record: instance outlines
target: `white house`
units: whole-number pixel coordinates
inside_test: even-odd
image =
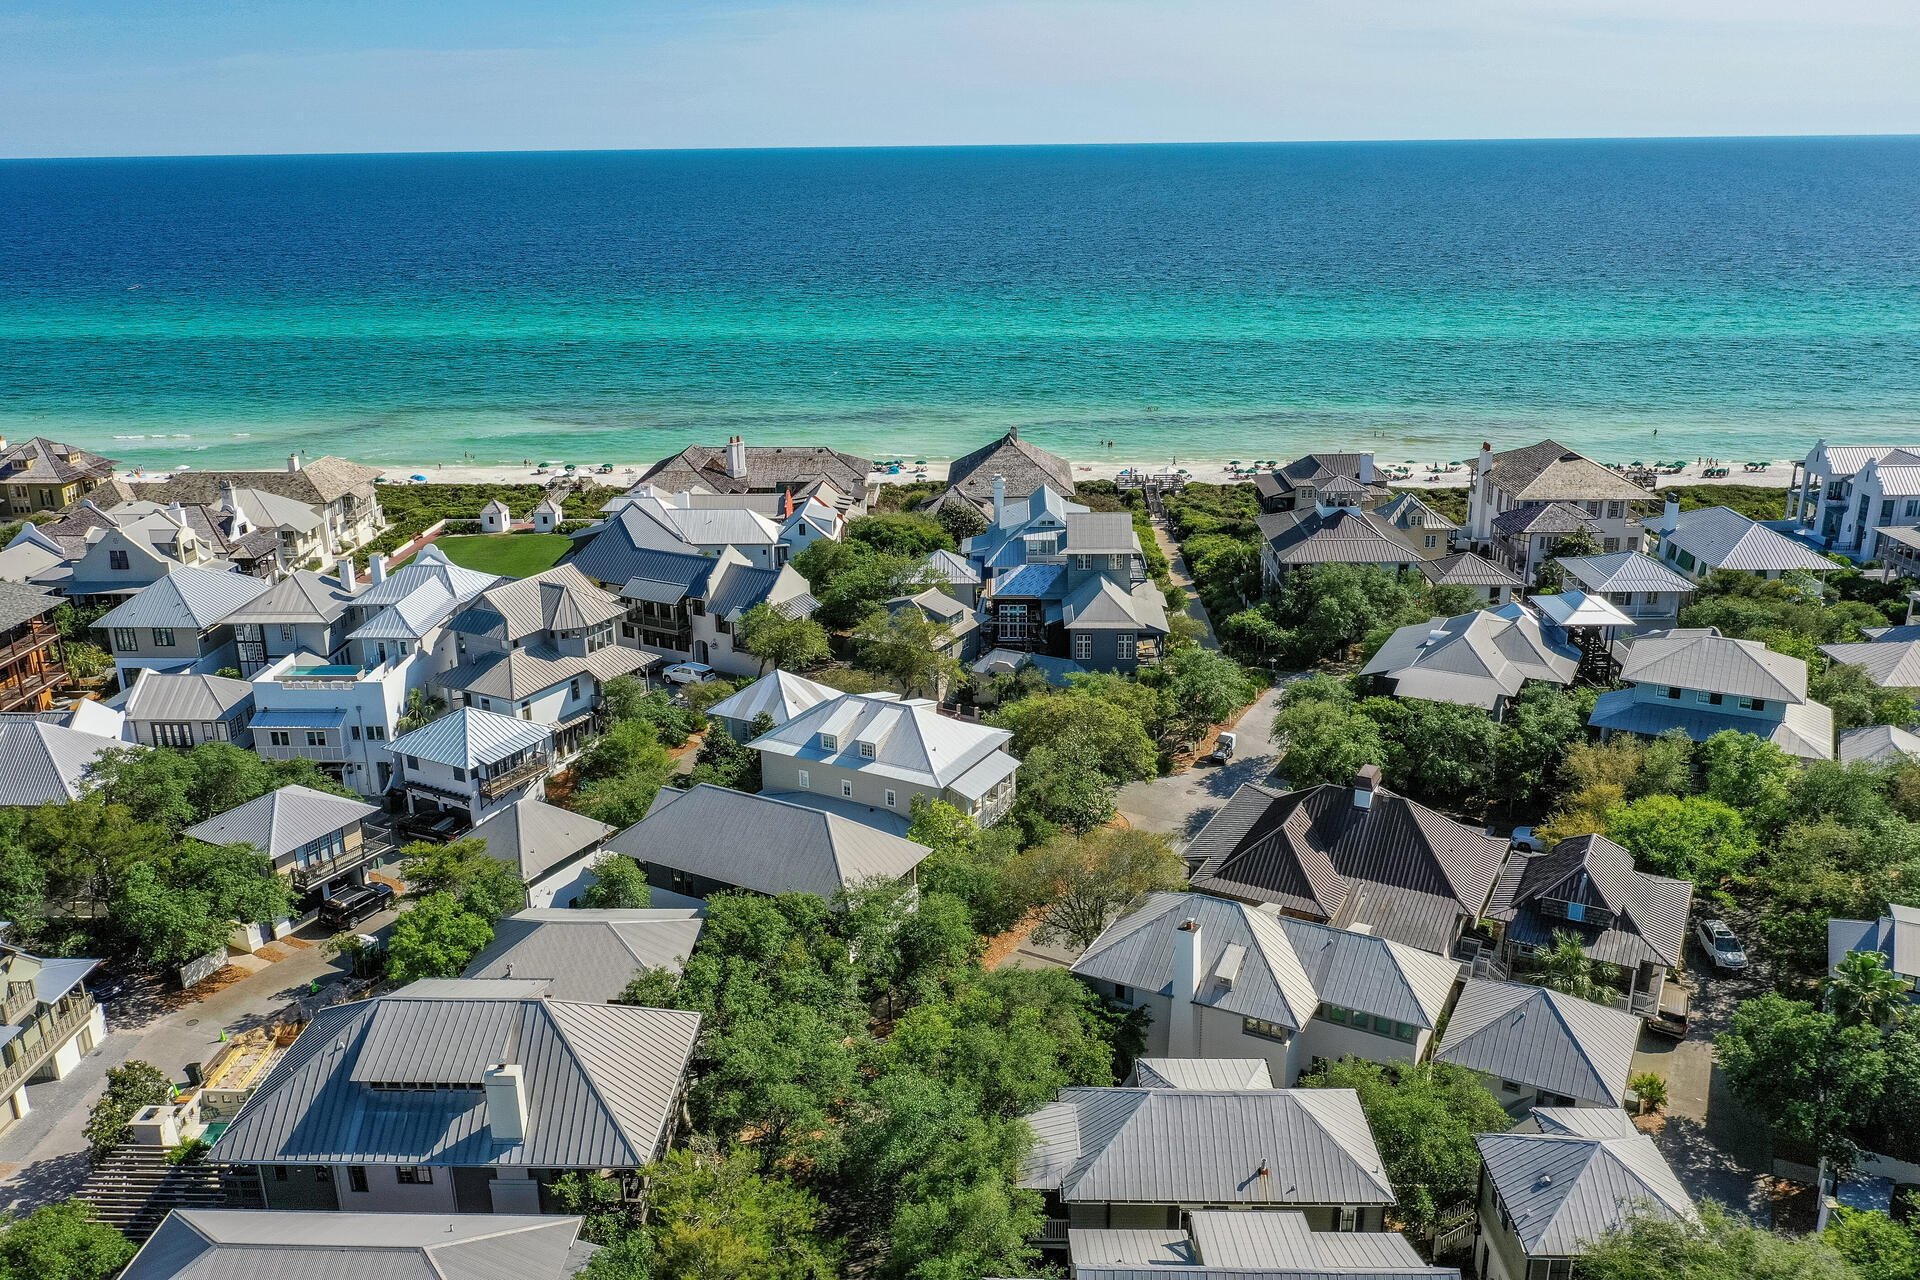
[[[559,497],[549,495],[534,508],[532,514],[532,523],[535,531],[541,533],[554,533],[565,518],[563,507]]]
[[[1484,442],[1477,459],[1469,499],[1469,520],[1455,541],[1464,540],[1470,549],[1486,556],[1503,532],[1510,538],[1524,532],[1511,525],[1506,530],[1496,529],[1496,521],[1516,511],[1559,504],[1574,508],[1591,523],[1604,551],[1640,550],[1643,531],[1635,504],[1650,500],[1652,495],[1616,472],[1555,441],[1548,439],[1532,446],[1496,453]],[[1530,577],[1539,557],[1528,556],[1525,570],[1510,562],[1509,567]],[[1568,532],[1554,525],[1555,533]]]
[[[393,782],[394,768],[390,747],[406,709],[411,673],[426,663],[417,651],[365,668],[356,663],[329,663],[309,653],[288,654],[253,676],[253,748],[264,760],[307,759],[338,781],[366,797],[385,795]]]
[[[1859,483],[1864,469],[1874,463],[1876,474],[1882,467],[1897,470],[1920,466],[1920,446],[1835,446],[1822,438],[1796,467],[1796,482],[1789,486],[1787,515],[1829,548],[1858,555],[1875,525],[1893,525],[1894,520],[1877,518],[1881,504],[1896,496],[1885,491],[1890,487],[1902,487],[1909,479],[1904,476]],[[1916,522],[1902,518],[1902,525]]]
[[[391,749],[410,813],[459,812],[474,824],[527,796],[539,794],[553,763],[553,734],[548,726],[479,709],[463,707],[393,740]]]
[[[66,1079],[107,1037],[104,1013],[81,983],[102,962],[92,958],[38,958],[11,946],[0,949],[0,1100],[0,1131],[7,1129],[32,1110],[28,1084]]]

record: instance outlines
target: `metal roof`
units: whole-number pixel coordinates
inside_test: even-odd
[[[453,563],[439,547],[429,544],[404,565],[390,571],[383,582],[371,584],[356,596],[355,606],[382,607],[396,605],[424,585],[431,583],[443,588],[450,598],[462,601],[469,600],[492,585],[507,580],[500,576],[466,568]]]
[[[1567,641],[1562,631],[1516,603],[1493,610],[1476,611],[1450,618],[1436,618],[1396,630],[1361,670],[1363,675],[1379,675],[1394,680],[1394,694],[1491,709],[1518,693],[1527,680],[1541,680],[1564,686],[1570,684],[1579,666],[1579,651]]]
[[[1281,916],[1277,920],[1322,1002],[1385,1016],[1430,1030],[1436,1027],[1459,975],[1459,964],[1447,958],[1366,933]]]
[[[1424,531],[1447,532],[1460,528],[1451,519],[1424,503],[1417,494],[1403,490],[1397,492],[1392,498],[1375,509],[1374,514],[1399,528],[1406,529],[1418,528]],[[1419,522],[1415,524],[1412,518],[1419,515]]]
[[[941,549],[928,554],[924,563],[927,569],[949,585],[977,585],[981,582],[980,576],[969,561],[954,552]]]
[[[225,620],[232,623],[328,623],[338,620],[355,600],[355,592],[342,588],[337,579],[302,569],[294,572],[245,605],[228,615]]]
[[[353,640],[417,640],[446,621],[461,603],[461,598],[452,593],[444,583],[434,578],[428,578],[370,617],[348,637]],[[369,603],[364,597],[358,604]]]
[[[187,829],[183,835],[214,845],[248,844],[277,861],[302,846],[343,829],[381,811],[378,806],[289,784]]]
[[[702,783],[683,791],[663,789],[644,819],[607,840],[606,848],[642,862],[695,874],[720,883],[768,894],[803,892],[830,899],[838,890],[877,875],[894,881],[908,874],[930,851],[927,847],[835,814],[777,799]]]
[[[530,795],[496,811],[474,827],[467,837],[485,839],[489,855],[516,866],[523,881],[535,881],[556,865],[565,863],[604,840],[616,828],[597,820],[547,803]]]
[[[1395,1199],[1356,1093],[1345,1089],[1179,1090],[1175,1089],[1069,1088],[1054,1102],[1026,1118],[1037,1139],[1022,1171],[1021,1186],[1057,1191],[1063,1202],[1210,1205],[1387,1205]]]
[[[1642,1022],[1630,1013],[1547,989],[1523,984],[1472,979],[1465,984],[1435,1058],[1560,1095],[1611,1106],[1618,1106],[1624,1097]]]
[[[248,681],[209,675],[162,672],[150,668],[142,670],[125,702],[126,718],[138,721],[212,721],[228,719],[253,700],[253,687]]]
[[[1906,730],[1892,726],[1874,725],[1843,732],[1839,737],[1838,758],[1843,765],[1860,761],[1875,762],[1887,761],[1903,755],[1920,757],[1920,737]]]
[[[250,727],[257,729],[274,728],[340,728],[346,724],[347,711],[337,708],[311,708],[307,709],[271,709],[258,712],[250,723]]]
[[[1372,514],[1352,508],[1338,508],[1323,516],[1315,507],[1300,510],[1267,514],[1257,517],[1258,529],[1280,564],[1339,563],[1385,565],[1411,564],[1422,559],[1401,530]]]
[[[49,802],[67,803],[80,797],[89,771],[102,751],[137,750],[124,741],[34,720],[9,720],[0,724],[0,807],[31,806]]]
[[[708,716],[738,720],[748,725],[761,714],[767,714],[778,726],[800,712],[841,695],[841,691],[777,668],[748,684],[708,709]]]
[[[1643,1134],[1598,1138],[1569,1134],[1512,1132],[1476,1136],[1486,1173],[1511,1219],[1513,1231],[1528,1256],[1555,1257],[1573,1256],[1639,1206],[1649,1205],[1664,1217],[1692,1219],[1693,1205],[1650,1137]]]
[[[1777,572],[1800,569],[1821,572],[1835,569],[1834,563],[1797,541],[1722,505],[1677,513],[1673,529],[1660,531],[1661,541],[1688,552],[1707,566],[1752,572]]]
[[[471,998],[457,993],[475,988],[458,981],[432,984],[321,1011],[279,1060],[213,1147],[215,1163],[362,1163],[614,1169],[636,1169],[656,1159],[672,1129],[681,1083],[701,1022],[698,1013],[497,994],[499,983],[482,983]],[[493,1138],[482,1080],[488,1066],[504,1061],[523,1067],[527,1117],[524,1139],[511,1142]]]
[[[1358,1275],[1435,1275],[1427,1266],[1403,1235],[1397,1232],[1314,1232],[1302,1212],[1196,1211],[1188,1217],[1192,1240],[1199,1261],[1209,1267],[1319,1270]]]
[[[923,786],[945,788],[1003,748],[1011,732],[939,715],[931,703],[870,694],[844,694],[805,710],[747,745],[756,749]],[[861,754],[860,743],[872,744],[874,755],[870,758]],[[835,738],[832,749],[822,745],[822,734]]]
[[[471,768],[477,765],[499,761],[517,753],[547,746],[553,737],[546,726],[484,710],[463,707],[392,740],[389,748],[395,755],[410,755],[453,767]]]
[[[1153,583],[1145,582],[1128,592],[1103,575],[1088,579],[1066,596],[1063,602],[1063,623],[1070,630],[1128,631],[1138,633],[1167,634],[1169,628],[1162,591]]]
[[[694,948],[704,924],[703,910],[605,910],[527,909],[498,921],[492,941],[469,964],[463,976],[469,979],[541,979],[555,998],[592,1002],[613,1002],[639,969],[664,968],[678,974]]]
[[[225,619],[232,612],[270,590],[268,582],[242,573],[182,566],[150,584],[92,624],[97,630],[118,627],[170,627],[203,630]]]
[[[1801,759],[1833,759],[1833,715],[1830,708],[1816,702],[1784,703],[1784,719],[1776,721],[1751,715],[1723,712],[1709,707],[1659,699],[1643,702],[1632,689],[1609,690],[1598,698],[1588,723],[1592,727],[1652,737],[1671,729],[1679,729],[1699,743],[1724,730],[1756,734]]]
[[[1471,552],[1459,552],[1431,560],[1424,560],[1417,566],[1422,574],[1430,582],[1443,585],[1491,586],[1518,589],[1526,585],[1523,579]]]
[[[1133,1073],[1127,1083],[1132,1087],[1231,1090],[1273,1088],[1269,1063],[1265,1059],[1141,1057],[1135,1060]]]
[[[1605,599],[1578,590],[1536,595],[1527,601],[1531,607],[1563,629],[1588,628],[1632,628],[1633,620]]]
[[[1593,556],[1561,558],[1558,562],[1571,578],[1590,591],[1615,592],[1691,593],[1698,590],[1698,585],[1663,565],[1657,560],[1638,551],[1624,551]]]
[[[1875,685],[1887,688],[1910,689],[1920,688],[1920,640],[1821,645],[1819,650],[1837,663],[1862,666]]]
[[[252,1280],[299,1275],[312,1280],[561,1280],[573,1274],[583,1256],[572,1252],[581,1223],[578,1217],[485,1214],[308,1212],[185,1208],[172,1210],[122,1274],[120,1280]]]
[[[1877,951],[1886,957],[1888,969],[1909,978],[1920,977],[1920,910],[1895,904],[1889,907],[1889,914],[1872,921],[1830,919],[1828,923],[1829,968],[1836,967],[1849,953]]]
[[[1677,629],[1648,633],[1624,642],[1620,677],[1627,682],[1662,685],[1798,704],[1807,701],[1807,669],[1804,660],[1770,650],[1759,641],[1726,638],[1712,628]]]
[[[1070,513],[1066,518],[1067,533],[1065,551],[1069,554],[1138,554],[1142,547],[1130,514],[1126,512],[1089,512]]]
[[[1631,968],[1649,960],[1663,967],[1677,967],[1682,962],[1693,889],[1691,882],[1653,875],[1636,870],[1629,852],[1597,833],[1563,840],[1550,851],[1530,856],[1517,852],[1509,858],[1487,908],[1486,917],[1507,922],[1511,941],[1551,947],[1555,933],[1570,932],[1579,937],[1591,959]],[[1542,899],[1606,909],[1612,915],[1605,927],[1565,918],[1564,910],[1545,912],[1540,909]]]
[[[1067,576],[1065,564],[1054,563],[1022,564],[1010,572],[997,576],[989,585],[988,594],[992,597],[1027,597],[1043,599],[1058,599],[1064,593]]]

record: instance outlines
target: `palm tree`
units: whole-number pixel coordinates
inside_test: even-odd
[[[1532,978],[1539,985],[1581,999],[1604,1004],[1611,1002],[1612,991],[1593,977],[1594,964],[1586,955],[1582,941],[1576,934],[1564,930],[1555,932],[1553,948],[1536,955]]]
[[[447,710],[444,700],[421,689],[415,689],[409,692],[406,711],[396,722],[396,734],[403,734],[419,728],[437,718]]]
[[[1881,1027],[1899,1018],[1904,1012],[1910,987],[1908,980],[1888,969],[1882,954],[1877,951],[1849,953],[1836,967],[1826,986],[1826,1007],[1845,1026],[1867,1025]]]

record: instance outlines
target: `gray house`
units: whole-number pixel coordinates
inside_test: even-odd
[[[1592,597],[1604,599],[1632,621],[1635,631],[1675,627],[1679,613],[1695,591],[1694,584],[1650,556],[1633,550],[1587,557],[1566,557],[1559,562],[1570,586],[1578,586]]]
[[[1677,499],[1670,498],[1660,519],[1655,553],[1673,568],[1698,581],[1721,569],[1742,572],[1773,579],[1793,570],[1825,574],[1838,566],[1806,545],[1721,505],[1681,513]]]
[[[458,812],[475,824],[524,797],[539,794],[553,765],[553,736],[547,726],[489,711],[464,706],[392,740],[390,747],[408,807],[411,813]]]
[[[1804,660],[1769,650],[1758,641],[1724,638],[1713,628],[1653,632],[1615,644],[1621,679],[1632,686],[1602,693],[1588,722],[1605,733],[1624,732],[1651,737],[1677,727],[1698,743],[1727,728],[1756,735],[1803,759],[1831,759],[1835,753],[1832,710],[1807,698],[1807,669]]]
[[[1642,1024],[1633,1014],[1544,988],[1515,983],[1472,979],[1467,982],[1449,1020],[1434,1059],[1475,1070],[1486,1077],[1489,1090],[1509,1110],[1517,1113],[1536,1106],[1619,1108],[1623,1103]]]
[[[542,981],[427,980],[385,996],[319,1011],[217,1140],[209,1159],[255,1181],[268,1209],[520,1214],[554,1212],[551,1185],[568,1171],[620,1174],[633,1195],[637,1172],[665,1154],[679,1113],[684,1074],[701,1024],[698,1013],[553,999]]]
[[[228,616],[226,622],[234,628],[240,672],[249,678],[282,657],[303,652],[325,657],[331,664],[345,661],[355,587],[348,560],[342,562],[346,567],[334,578],[303,569],[297,570]]]
[[[363,823],[381,811],[377,806],[295,785],[282,787],[185,830],[185,836],[213,845],[247,844],[273,861],[275,871],[287,877],[312,911],[331,894],[365,882],[367,866],[393,850],[384,834],[367,832]]]
[[[1871,921],[1833,918],[1828,921],[1829,969],[1835,969],[1851,953],[1876,952],[1882,956],[1887,969],[1920,985],[1920,908],[1891,903],[1887,915]]]
[[[1517,603],[1447,618],[1438,618],[1396,630],[1362,669],[1361,675],[1372,676],[1387,692],[1400,696],[1479,707],[1499,718],[1528,681],[1537,680],[1564,687],[1573,682],[1581,654],[1560,629]]]
[[[587,909],[528,909],[498,921],[492,941],[469,964],[462,976],[471,979],[541,979],[556,999],[604,1003],[615,1001],[638,970],[663,968],[678,973],[694,949],[705,921],[698,909],[591,910]]]
[[[498,1280],[502,1275],[524,1280],[569,1280],[589,1262],[595,1246],[577,1242],[580,1217],[490,1215],[483,1217],[441,1213],[339,1213],[205,1209],[174,1209],[121,1275],[120,1280],[210,1280],[214,1277],[310,1275],[319,1265],[342,1276],[387,1277],[393,1280]]]
[[[269,590],[269,584],[250,575],[199,568],[180,568],[150,584],[93,623],[113,652],[116,671],[124,688],[132,684],[131,672],[142,668],[210,674],[224,667],[238,667],[234,630],[226,621],[229,615]]]
[[[168,673],[142,667],[124,705],[126,723],[134,741],[142,745],[190,748],[208,742],[227,742],[244,749],[252,749],[251,723],[254,711],[254,689],[251,682],[204,674]]]
[[[529,907],[549,907],[558,899],[566,906],[595,880],[591,867],[606,837],[616,829],[610,825],[528,795],[495,811],[468,834],[486,842],[488,854],[511,865],[526,887]]]

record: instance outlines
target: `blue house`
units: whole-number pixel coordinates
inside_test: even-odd
[[[1835,751],[1832,710],[1808,699],[1806,662],[1768,649],[1757,641],[1725,638],[1714,628],[1656,631],[1616,644],[1614,655],[1630,688],[1602,693],[1588,722],[1606,734],[1625,732],[1651,737],[1678,727],[1697,743],[1729,729],[1762,737],[1801,759],[1832,759]]]

